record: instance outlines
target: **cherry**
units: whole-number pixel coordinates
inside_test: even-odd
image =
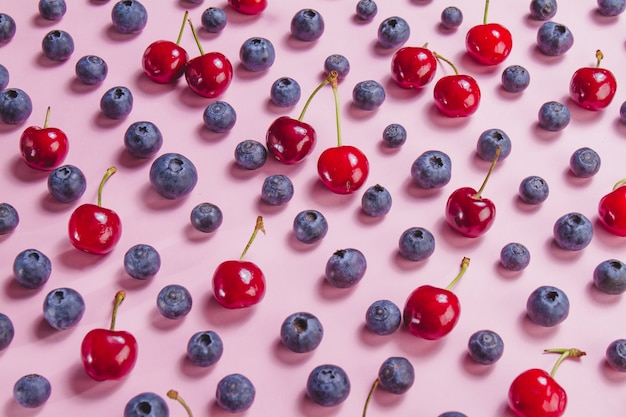
[[[489,0],[486,0],[484,12],[483,24],[477,25],[470,28],[466,35],[466,49],[469,55],[480,64],[487,65],[496,65],[504,61],[510,53],[512,48],[512,36],[509,30],[500,24],[494,23],[487,23]]]
[[[595,67],[584,67],[577,70],[572,76],[569,87],[571,99],[583,108],[594,111],[597,111],[606,108],[611,102],[615,95],[617,87],[616,79],[613,73],[607,69],[600,68],[600,64],[604,54],[598,49],[596,52],[597,63]]]
[[[575,348],[569,349],[548,349],[543,352],[559,353],[560,356],[549,375],[545,370],[533,368],[525,371],[516,377],[509,388],[508,397],[509,407],[517,417],[559,417],[564,414],[567,403],[567,398],[566,391],[558,384],[554,378],[555,373],[558,367],[563,360],[569,357],[578,358],[585,355],[586,353]]]
[[[185,49],[179,46],[189,11],[185,11],[182,25],[176,43],[166,40],[159,40],[152,43],[146,48],[142,57],[142,65],[144,72],[148,78],[155,82],[163,84],[170,83],[180,78],[184,73],[189,57]]]
[[[498,145],[495,155],[488,172],[479,190],[477,191],[470,187],[463,187],[456,190],[450,195],[446,203],[445,218],[450,227],[466,237],[474,238],[482,235],[489,229],[495,220],[496,208],[492,201],[481,196],[483,191],[500,155],[501,149]]]
[[[406,301],[403,313],[403,320],[410,333],[416,336],[429,340],[437,340],[447,335],[456,325],[458,321],[460,313],[460,303],[458,297],[451,291],[454,286],[460,279],[468,268],[470,262],[470,258],[464,257],[461,263],[461,269],[459,273],[446,288],[440,288],[429,285],[423,285],[418,287],[411,293]]]
[[[228,0],[228,3],[231,8],[240,13],[248,15],[253,15],[260,14],[267,6],[267,0]]]
[[[48,106],[43,127],[32,126],[25,129],[20,138],[20,149],[22,157],[26,164],[32,168],[45,171],[52,170],[60,166],[67,156],[69,149],[69,142],[65,133],[57,128],[49,127],[48,124],[50,113],[50,108]]]
[[[611,192],[601,198],[598,206],[599,220],[608,231],[613,234],[619,236],[626,236],[626,178],[616,183]]]
[[[127,294],[122,290],[116,292],[110,327],[109,329],[96,328],[90,331],[85,335],[81,345],[81,357],[84,369],[89,376],[95,380],[99,381],[120,379],[129,373],[133,368],[136,362],[138,354],[138,346],[135,337],[130,333],[126,331],[115,330],[115,325],[117,310]]]
[[[116,167],[110,167],[107,170],[99,186],[97,197],[97,205],[91,204],[84,204],[76,208],[70,217],[68,227],[69,237],[72,244],[77,248],[86,252],[96,254],[104,254],[109,253],[113,249],[120,239],[122,230],[121,221],[117,213],[110,209],[105,208],[101,206],[101,199],[103,187],[105,183],[116,171]]]
[[[407,89],[415,88],[418,89],[423,87],[434,79],[437,67],[437,61],[435,55],[425,45],[422,47],[404,47],[398,50],[392,58],[391,65],[391,69],[392,79],[401,87]]]
[[[257,265],[251,262],[242,260],[244,257],[259,231],[265,232],[262,216],[258,216],[256,222],[255,228],[252,235],[240,257],[238,260],[227,260],[218,265],[214,273],[212,280],[214,297],[220,305],[226,308],[233,309],[249,307],[260,302],[265,294],[265,278],[263,273]]]
[[[456,74],[442,77],[436,82],[433,92],[436,108],[444,115],[448,117],[464,117],[469,116],[475,113],[479,107],[481,96],[481,92],[477,82],[473,77],[464,74],[460,74],[454,64],[440,55],[435,53],[436,57],[449,64]]]
[[[338,145],[335,147],[328,148],[320,154],[317,165],[318,174],[321,181],[328,189],[337,194],[350,194],[358,190],[365,182],[369,173],[369,163],[367,158],[364,153],[354,146],[350,146],[342,145],[341,134],[339,104],[337,82],[337,71],[331,71],[330,76],[332,89],[334,94]]]
[[[219,96],[226,91],[233,77],[233,68],[231,63],[227,57],[219,52],[212,52],[204,53],[197,34],[190,19],[188,21],[190,26],[195,40],[200,51],[200,55],[188,61],[185,71],[185,78],[188,85],[192,91],[201,96],[207,98],[214,98]]]

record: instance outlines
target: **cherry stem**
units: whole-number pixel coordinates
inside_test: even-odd
[[[597,68],[599,68],[602,60],[604,57],[604,56],[601,50],[598,49],[595,55],[597,60],[596,67]]]
[[[255,228],[250,238],[239,259],[241,261],[242,261],[245,255],[255,239],[259,231],[262,231],[265,235],[265,230],[262,216],[258,216],[256,220]]]
[[[561,363],[567,358],[570,357],[575,358],[579,358],[586,355],[586,352],[580,350],[576,348],[571,348],[569,349],[545,349],[543,353],[559,353],[560,355],[552,369],[550,373],[550,377],[554,378],[556,371]]]
[[[620,180],[614,185],[613,190],[614,190],[626,184],[626,178]]]
[[[333,76],[336,79],[338,76],[336,71],[331,71],[324,81],[321,82],[314,90],[308,98],[298,118],[298,121],[302,121],[307,110],[313,98],[323,87],[332,82]]]
[[[124,290],[119,290],[115,295],[115,299],[111,318],[110,329],[111,331],[115,330],[115,325],[117,314],[118,309],[120,305],[125,298],[126,294]]]
[[[97,206],[101,206],[102,197],[102,193],[104,185],[109,178],[117,171],[116,167],[113,166],[108,168],[100,183],[98,190],[97,197]]]
[[[501,151],[501,147],[497,146],[495,155],[490,167],[484,180],[479,189],[473,197],[475,199],[480,199],[481,195],[485,188],[489,178],[495,167]]]
[[[486,24],[487,22],[488,11],[489,5],[489,0],[486,0],[485,5],[484,13],[483,18],[483,24]]]
[[[445,62],[451,66],[456,75],[460,74],[456,66],[448,59],[444,57],[436,52],[433,52],[433,54],[436,58]]]
[[[47,108],[47,109],[43,126],[44,129],[48,127],[48,125],[51,109],[49,105]]]
[[[187,19],[187,21],[190,27],[195,41],[197,45],[201,55],[204,55],[204,52],[202,46],[201,46],[199,38],[195,29],[192,23],[191,19]]]
[[[192,410],[180,396],[176,390],[170,389],[167,393],[168,397],[177,401],[183,406],[187,413],[189,417],[193,417]]]
[[[374,392],[377,387],[379,383],[379,379],[377,378],[372,385],[369,392],[365,402],[363,411],[362,416],[362,417],[366,417],[366,415],[367,409]]]
[[[341,130],[340,119],[340,108],[338,91],[337,72],[335,71],[331,71],[331,77],[332,75],[331,83],[335,104],[336,127],[337,129],[337,139],[338,147],[342,146]]]
[[[461,269],[458,274],[453,280],[446,288],[446,290],[452,290],[452,289],[464,274],[466,271],[468,267],[470,262],[470,258],[466,257],[465,256],[462,260],[461,265]]]
[[[179,45],[181,41],[183,32],[184,30],[185,24],[188,18],[188,11],[185,11],[183,18],[183,21],[181,26],[180,29],[176,43],[176,45]]]

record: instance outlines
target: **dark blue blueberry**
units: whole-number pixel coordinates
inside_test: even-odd
[[[58,330],[64,330],[75,326],[83,317],[85,310],[85,303],[83,298],[79,292],[71,288],[58,288],[48,293],[44,300],[43,307],[43,315],[45,320],[54,328]]]
[[[225,27],[227,23],[227,16],[225,12],[222,8],[218,7],[209,7],[202,13],[201,18],[201,25],[207,32],[212,33],[218,33],[222,31]]]
[[[407,136],[407,132],[403,125],[397,123],[393,123],[386,126],[383,132],[382,140],[385,145],[390,148],[397,148],[401,146],[406,142]]]
[[[601,159],[598,153],[589,147],[582,147],[573,152],[570,158],[569,164],[571,172],[577,177],[582,178],[589,178],[595,175],[599,170],[601,166]]]
[[[475,362],[482,365],[489,365],[495,363],[502,357],[504,350],[504,343],[499,334],[491,330],[479,330],[471,335],[468,342],[468,352],[471,359]]]
[[[254,402],[256,390],[253,384],[248,378],[241,374],[230,374],[221,379],[218,383],[216,391],[216,400],[218,405],[223,409],[232,413],[240,413],[250,408]]]
[[[508,135],[501,129],[488,129],[480,134],[477,143],[477,155],[482,159],[490,162],[495,159],[497,148],[500,147],[500,154],[497,161],[502,161],[508,157],[511,151],[512,147],[511,141]]]
[[[119,32],[123,34],[132,34],[141,32],[147,24],[148,16],[146,8],[138,0],[120,0],[112,8],[111,16],[113,27]]]
[[[165,318],[176,320],[185,317],[190,311],[192,307],[192,297],[189,291],[184,286],[175,284],[170,284],[161,289],[157,296],[157,309]]]
[[[514,93],[518,93],[523,91],[529,86],[530,82],[530,75],[527,69],[520,65],[510,65],[503,70],[501,77],[501,82],[504,89],[509,92]]]
[[[10,41],[14,36],[16,32],[16,24],[13,18],[9,15],[5,13],[0,13],[0,43],[6,43]]]
[[[8,84],[10,79],[10,77],[9,73],[7,69],[4,65],[0,64],[0,91],[4,90]]]
[[[277,206],[285,204],[291,200],[294,194],[294,187],[292,181],[286,175],[280,174],[275,174],[266,177],[263,183],[261,191],[261,199],[267,204]]]
[[[32,112],[32,102],[28,94],[23,90],[16,88],[8,88],[0,93],[0,118],[5,124],[14,125],[20,124],[27,120]]]
[[[163,197],[169,199],[177,199],[185,196],[191,192],[196,186],[198,179],[198,174],[195,165],[186,157],[178,153],[167,153],[156,158],[152,164],[149,175],[150,181],[156,191]]]
[[[36,249],[28,249],[19,253],[14,260],[13,267],[14,276],[19,284],[23,287],[29,289],[36,289],[41,287],[49,280],[52,270],[52,264],[49,258],[43,253]]]
[[[301,94],[301,88],[297,81],[289,77],[281,77],[273,83],[270,89],[270,97],[272,102],[276,105],[282,107],[289,107],[295,105],[300,100]]]
[[[377,38],[380,45],[384,48],[394,48],[402,45],[410,38],[410,28],[408,22],[404,19],[398,16],[394,16],[385,19],[381,22],[378,28]]]
[[[0,351],[6,349],[11,343],[14,337],[15,333],[14,325],[11,320],[6,314],[0,313]]]
[[[111,119],[120,119],[129,115],[133,107],[133,95],[130,89],[124,86],[116,86],[106,91],[101,98],[100,103],[100,108],[105,116]]]
[[[38,7],[41,17],[47,20],[58,20],[62,18],[65,14],[67,10],[67,6],[65,0],[39,0]]]
[[[169,408],[164,398],[152,392],[144,392],[135,396],[128,401],[124,409],[124,417],[169,417]]]
[[[569,313],[570,303],[568,298],[564,292],[560,289],[552,286],[541,286],[534,290],[529,296],[527,300],[527,313],[530,320],[539,325],[545,327],[551,327],[560,323],[566,319]]]
[[[373,0],[358,0],[356,7],[356,16],[360,19],[364,21],[371,21],[377,15],[378,9],[376,2]]]
[[[451,178],[451,159],[446,153],[436,150],[431,150],[423,153],[414,161],[411,167],[411,176],[416,185],[421,188],[427,189],[440,188],[448,184]]]
[[[616,339],[609,344],[605,352],[605,357],[608,364],[614,369],[620,372],[626,372],[626,339]]]
[[[192,364],[201,367],[208,367],[216,363],[221,357],[223,353],[223,342],[217,333],[209,330],[210,331],[201,331],[192,335],[187,344],[187,357]]]
[[[325,269],[325,275],[326,281],[336,288],[350,288],[357,284],[363,277],[367,269],[367,262],[365,256],[360,250],[352,248],[336,250],[327,261]]]
[[[385,100],[386,94],[383,86],[375,80],[366,80],[356,84],[353,89],[352,95],[355,106],[360,109],[369,111],[374,110],[381,106]]]
[[[4,235],[9,233],[16,229],[19,224],[19,215],[17,211],[13,206],[8,203],[0,203],[0,235]]]
[[[520,243],[512,242],[503,246],[500,253],[500,262],[503,268],[512,271],[519,271],[524,269],[530,264],[530,253],[526,246]]]
[[[144,244],[137,244],[128,249],[124,256],[124,269],[132,278],[140,280],[145,280],[157,274],[161,266],[161,260],[160,255],[156,249],[150,245]]]
[[[49,398],[51,394],[51,385],[48,379],[41,375],[37,374],[29,374],[18,379],[13,388],[13,395],[18,404],[26,408],[35,408],[44,404]]]
[[[392,204],[392,197],[388,190],[382,186],[377,184],[370,187],[363,193],[361,201],[361,207],[364,214],[373,217],[380,217],[385,215],[390,211]]]
[[[597,0],[597,4],[598,10],[602,15],[607,16],[617,16],[623,13],[626,8],[626,0]]]
[[[530,0],[530,18],[541,21],[545,21],[549,20],[555,16],[558,8],[556,0]]]
[[[366,312],[365,319],[366,327],[375,334],[380,335],[388,335],[393,333],[398,330],[402,322],[402,314],[398,306],[390,300],[384,299],[376,301],[369,306]]]
[[[620,121],[624,124],[626,124],[626,101],[624,101],[621,105],[619,111],[619,115]]]
[[[74,51],[74,40],[68,32],[61,30],[52,30],[45,35],[42,41],[42,51],[47,58],[54,61],[65,61],[70,58]]]
[[[297,312],[288,316],[283,322],[280,329],[280,338],[285,347],[291,351],[298,353],[304,353],[312,351],[318,347],[322,340],[324,332],[323,327],[319,319],[313,314],[306,312]]]
[[[565,104],[555,101],[550,101],[541,105],[538,114],[538,118],[539,126],[549,131],[558,131],[562,130],[570,123],[571,115],[569,108]]]
[[[590,220],[581,213],[573,212],[564,215],[555,222],[553,229],[554,239],[558,246],[564,249],[574,251],[580,250],[586,247],[591,241],[594,233],[593,226]]]
[[[338,54],[331,54],[325,59],[324,64],[324,71],[328,74],[332,71],[336,71],[338,79],[342,79],[346,77],[350,71],[350,64],[348,59],[344,55]]]
[[[350,393],[351,387],[350,379],[344,369],[337,365],[329,364],[324,364],[316,367],[311,371],[307,379],[306,390],[308,396],[310,400],[319,405],[326,407],[331,407],[336,406],[346,400]]]
[[[237,117],[235,109],[229,103],[222,101],[215,101],[205,107],[203,114],[204,125],[210,130],[217,133],[223,133],[232,129],[236,123]]]
[[[607,294],[616,295],[624,293],[626,290],[626,264],[619,260],[615,259],[608,259],[598,264],[593,271],[593,282],[596,288],[602,292]]]
[[[148,121],[139,121],[131,124],[124,133],[124,145],[129,154],[137,158],[143,159],[148,158],[156,154],[161,149],[163,142],[163,137],[161,132],[157,126],[152,122]]]
[[[541,53],[548,56],[558,56],[564,54],[573,46],[574,40],[573,34],[568,27],[562,24],[551,21],[547,21],[540,26],[537,33],[537,45]]]
[[[214,204],[205,202],[197,205],[191,210],[190,221],[193,228],[201,232],[207,233],[211,233],[217,230],[221,225],[223,221],[223,214],[220,208]]]
[[[449,6],[444,8],[440,16],[441,24],[446,29],[450,30],[458,28],[463,22],[463,16],[462,11],[457,7],[453,6]]]
[[[536,205],[545,201],[549,195],[549,187],[547,182],[541,177],[534,175],[524,178],[521,182],[519,188],[519,196],[522,201],[527,204]]]
[[[84,194],[87,185],[85,175],[78,167],[71,165],[63,165],[50,172],[47,182],[48,191],[57,201],[68,204],[78,200]]]
[[[106,79],[108,72],[108,66],[102,58],[94,55],[87,55],[80,58],[75,65],[75,72],[78,79],[85,84],[90,85],[95,85],[101,83]]]
[[[323,18],[318,11],[311,9],[301,9],[292,18],[290,27],[292,36],[299,40],[309,42],[317,40],[323,35],[325,27],[324,19]]]
[[[414,383],[415,377],[415,373],[414,368],[410,361],[404,357],[389,357],[380,366],[378,374],[378,386],[385,391],[388,392],[399,395],[408,391]]]
[[[411,227],[402,233],[399,239],[399,253],[405,258],[412,261],[421,261],[426,259],[432,255],[435,249],[435,239],[432,233],[428,230],[422,227]]]
[[[445,412],[439,415],[438,417],[467,417],[467,415],[460,412],[452,411],[448,412]]]
[[[236,164],[243,169],[254,170],[261,168],[267,161],[267,150],[263,144],[255,140],[244,140],[237,144],[234,154]]]
[[[261,37],[255,37],[245,40],[241,47],[239,53],[241,63],[246,70],[253,72],[259,72],[269,69],[273,64],[275,60],[275,50],[272,42],[265,38]]]
[[[328,231],[328,223],[324,215],[320,212],[316,210],[306,210],[298,213],[294,219],[293,226],[294,234],[297,240],[303,243],[312,244],[320,240],[325,237]]]

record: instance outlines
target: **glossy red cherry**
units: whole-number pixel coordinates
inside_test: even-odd
[[[212,278],[213,294],[218,303],[226,308],[233,309],[243,308],[252,306],[260,302],[264,298],[266,285],[264,275],[261,269],[255,264],[251,262],[242,260],[244,257],[259,231],[265,233],[262,216],[258,216],[256,222],[255,229],[239,260],[227,260],[218,265]]]
[[[487,23],[487,19],[489,0],[486,0],[484,13],[483,24],[477,25],[470,28],[466,35],[466,49],[469,55],[480,64],[485,65],[496,65],[502,62],[507,58],[511,51],[513,43],[511,33],[508,29],[501,25],[496,23]]]
[[[267,0],[228,0],[229,6],[238,12],[243,14],[252,15],[260,14],[267,6]]]
[[[115,323],[118,307],[126,296],[125,291],[121,290],[116,293],[110,328],[108,329],[94,329],[88,332],[83,339],[81,346],[81,358],[85,372],[93,379],[99,381],[120,379],[127,375],[134,367],[138,356],[138,345],[135,337],[130,333],[126,331],[115,330]]]
[[[163,84],[171,83],[179,78],[184,74],[187,62],[189,57],[185,49],[179,45],[187,18],[189,12],[185,11],[183,22],[176,43],[168,40],[159,40],[154,42],[147,47],[142,57],[142,67],[147,77],[155,82]]]
[[[626,236],[626,179],[624,179],[615,184],[612,191],[601,198],[598,207],[599,220],[608,231],[613,234],[619,236]]]
[[[433,80],[437,69],[437,61],[435,55],[426,46],[422,47],[415,47],[407,46],[399,49],[392,58],[391,65],[391,75],[393,80],[402,88],[409,89],[414,88],[418,89],[423,87]]]
[[[444,116],[451,117],[466,117],[475,113],[479,106],[481,98],[481,92],[477,81],[471,76],[459,73],[455,65],[450,61],[435,53],[436,58],[443,60],[451,66],[455,74],[442,77],[436,83],[433,90],[434,101],[437,108]]]
[[[458,321],[460,313],[460,303],[458,298],[451,290],[468,268],[470,259],[466,257],[462,260],[460,272],[450,284],[445,288],[440,288],[429,285],[423,285],[417,288],[411,293],[406,301],[403,313],[403,320],[409,332],[414,335],[429,340],[436,340],[448,335],[456,325]]]
[[[111,252],[121,237],[122,228],[120,218],[116,212],[110,209],[102,207],[101,202],[102,189],[105,183],[116,171],[116,167],[110,167],[106,172],[99,186],[97,204],[84,204],[76,208],[70,217],[68,227],[69,238],[74,247],[89,253],[98,254],[105,254]]]
[[[32,126],[25,129],[20,138],[20,149],[22,157],[25,163],[32,168],[45,171],[52,170],[60,166],[65,159],[69,151],[69,142],[65,133],[61,130],[57,128],[48,126],[48,122],[50,114],[50,107],[48,107],[43,127]]]
[[[604,54],[598,49],[596,52],[597,63],[595,67],[584,67],[577,70],[571,78],[569,87],[571,99],[583,108],[595,111],[606,108],[611,102],[615,95],[617,87],[616,79],[613,73],[607,69],[600,68],[600,64]]]

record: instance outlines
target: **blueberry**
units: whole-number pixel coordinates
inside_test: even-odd
[[[104,60],[98,56],[92,55],[87,55],[80,58],[75,65],[75,72],[78,79],[85,84],[90,85],[95,85],[104,81],[108,74],[108,66]]]
[[[16,24],[13,18],[9,15],[5,13],[0,13],[0,43],[6,43],[10,41],[14,36],[16,32]]]
[[[519,188],[519,196],[522,201],[527,204],[536,205],[545,201],[549,195],[549,187],[547,182],[542,177],[534,175],[526,177],[521,181]]]
[[[222,31],[225,27],[227,23],[227,16],[225,12],[222,8],[218,7],[209,7],[202,13],[201,18],[201,25],[207,32],[212,33],[218,33]]]
[[[504,89],[509,92],[514,93],[518,93],[523,91],[529,86],[530,82],[530,75],[527,69],[520,65],[510,65],[503,70],[501,77],[501,82]]]
[[[71,288],[59,288],[49,292],[44,300],[43,307],[43,315],[45,320],[54,328],[58,330],[64,330],[75,326],[83,317],[85,310],[85,303],[83,298],[79,292]]]
[[[549,20],[555,16],[558,8],[556,0],[530,0],[530,17],[535,20],[544,21]]]
[[[9,233],[16,229],[19,224],[19,215],[17,211],[13,206],[8,203],[0,203],[0,235],[4,235]]]
[[[272,66],[275,60],[275,50],[272,42],[265,38],[259,37],[255,37],[245,40],[240,49],[239,54],[241,63],[246,70],[253,72],[258,72],[267,70]]]
[[[15,331],[14,326],[11,320],[6,314],[0,313],[0,351],[6,349],[11,343],[14,337]]]
[[[192,210],[190,216],[190,222],[194,229],[204,233],[211,233],[217,230],[221,225],[223,221],[223,214],[220,208],[216,205],[211,203],[206,202],[196,205]]]
[[[574,42],[574,38],[572,33],[568,27],[562,24],[551,21],[547,21],[541,25],[537,33],[537,45],[541,53],[548,56],[558,56],[567,52],[572,46]]]
[[[7,69],[4,65],[0,64],[0,91],[3,91],[9,83],[10,77],[9,73]]]
[[[482,365],[489,365],[495,363],[502,357],[504,349],[504,344],[502,339],[499,334],[491,330],[479,330],[471,335],[468,342],[468,352],[471,359],[475,362]]]
[[[256,393],[254,385],[248,378],[241,374],[230,374],[221,379],[218,383],[216,391],[216,396],[217,404],[223,409],[232,413],[240,413],[250,408],[254,401]]]
[[[407,132],[404,126],[397,123],[393,123],[386,126],[383,132],[382,140],[385,145],[390,148],[397,148],[401,146],[406,142],[407,136]]]
[[[367,262],[365,256],[360,250],[352,248],[336,250],[327,261],[325,269],[325,275],[326,281],[336,288],[350,288],[358,284],[365,274],[367,267]]]
[[[479,136],[477,143],[477,155],[482,159],[490,162],[495,160],[497,148],[500,147],[500,154],[497,161],[502,161],[508,157],[511,151],[512,147],[511,141],[508,135],[501,129],[489,129],[482,132]]]
[[[350,393],[351,388],[351,384],[348,376],[344,369],[337,365],[331,364],[324,364],[316,367],[311,371],[307,379],[306,386],[306,393],[310,400],[319,405],[326,407],[331,407],[336,406],[346,400]]]
[[[325,237],[328,231],[328,223],[324,215],[320,212],[316,210],[306,210],[298,213],[294,219],[293,226],[294,234],[297,240],[303,243],[312,244],[320,240]]]
[[[415,371],[413,366],[409,360],[404,357],[390,357],[381,364],[378,373],[378,386],[385,391],[394,394],[400,395],[408,391],[414,383],[415,377]]]
[[[41,375],[37,374],[29,374],[18,379],[13,388],[13,395],[18,404],[26,408],[35,408],[44,404],[49,398],[51,394],[51,385],[48,379]]]
[[[205,107],[203,114],[204,125],[210,130],[217,133],[222,133],[230,131],[236,123],[237,117],[235,109],[228,103],[224,101],[215,101]]]
[[[161,260],[160,255],[156,249],[152,246],[147,244],[137,244],[128,249],[125,254],[123,262],[126,273],[136,280],[145,280],[157,274],[161,266]]]
[[[147,24],[148,16],[146,8],[138,0],[120,0],[112,7],[111,18],[113,26],[119,33],[126,34],[133,34],[141,32]]]
[[[350,63],[348,59],[344,55],[338,54],[331,54],[325,59],[324,64],[324,71],[328,74],[332,71],[336,71],[338,79],[343,79],[347,76],[350,71]]]
[[[376,2],[373,0],[358,0],[356,7],[356,16],[360,19],[364,21],[371,21],[377,15],[378,9]]]
[[[176,320],[185,317],[190,311],[192,307],[192,297],[189,291],[184,286],[175,284],[164,286],[157,295],[157,309],[165,318]]]
[[[411,176],[415,184],[420,188],[429,189],[440,188],[448,184],[451,178],[451,168],[452,166],[450,157],[444,152],[436,150],[431,150],[423,153],[414,161],[411,167]]]
[[[292,36],[299,40],[309,42],[317,40],[323,35],[325,27],[324,19],[319,12],[313,9],[301,9],[292,18],[290,26]]]
[[[619,111],[619,117],[620,121],[624,124],[626,124],[626,101],[624,101],[621,105]]]
[[[601,159],[598,153],[589,147],[583,147],[574,151],[570,158],[569,164],[571,172],[577,177],[582,178],[589,178],[595,175],[599,170],[601,166]]]
[[[27,120],[32,112],[32,102],[28,94],[23,90],[16,88],[10,88],[3,90],[0,94],[0,118],[5,124],[14,125],[20,124]]]
[[[133,95],[130,89],[124,86],[116,86],[106,91],[102,96],[100,102],[100,108],[105,116],[111,119],[120,119],[129,115],[133,107]]]
[[[462,24],[463,20],[463,15],[461,10],[457,7],[453,6],[445,7],[442,12],[440,17],[441,23],[443,27],[450,30],[458,28]]]
[[[65,0],[39,0],[38,7],[41,17],[47,20],[58,20],[62,18],[65,14],[67,10],[67,6]]]
[[[565,104],[555,101],[548,101],[541,105],[538,115],[539,126],[549,131],[561,131],[570,123],[571,115],[569,108]]]
[[[295,105],[300,100],[301,94],[301,88],[297,81],[289,77],[282,77],[273,82],[270,91],[270,100],[276,105],[280,107],[289,107]]]
[[[240,167],[249,170],[255,170],[260,168],[267,162],[267,150],[263,144],[255,140],[244,140],[237,144],[234,154],[236,164]]]
[[[620,372],[626,372],[626,339],[616,339],[609,344],[605,352],[605,357],[608,364],[614,369]]]
[[[618,16],[626,10],[626,0],[597,0],[597,4],[598,10],[602,15],[607,16]]]
[[[210,331],[201,331],[192,335],[187,344],[187,357],[192,364],[201,367],[208,367],[216,363],[221,357],[223,353],[223,342],[217,333],[209,330]]]
[[[124,133],[124,145],[129,154],[136,158],[145,159],[155,155],[161,149],[163,142],[163,136],[160,130],[153,122],[147,121],[139,121],[131,124]]]
[[[394,48],[402,45],[410,38],[410,28],[408,22],[404,19],[398,16],[394,16],[385,19],[381,22],[378,28],[377,37],[379,44],[384,48]]]
[[[42,51],[47,58],[54,61],[65,61],[70,58],[74,51],[74,40],[68,32],[61,30],[52,30],[45,35],[42,41]]]
[[[388,335],[393,333],[398,330],[402,322],[402,314],[398,306],[390,300],[384,299],[376,301],[370,305],[366,311],[365,319],[366,327],[372,332],[377,335]]]
[[[453,411],[449,411],[451,412],[445,412],[439,415],[438,417],[467,417],[467,415],[459,412]]]
[[[369,111],[374,110],[381,106],[385,100],[386,94],[383,86],[375,80],[365,80],[356,84],[353,89],[352,95],[355,106],[360,109]]]
[[[385,215],[390,211],[392,204],[392,197],[388,190],[382,186],[377,184],[370,187],[363,193],[361,201],[361,207],[364,214],[371,217],[380,217]]]
[[[14,260],[13,267],[14,276],[19,284],[23,287],[29,289],[36,289],[41,287],[49,280],[52,270],[52,264],[49,258],[43,253],[36,249],[28,249],[19,253]]]
[[[593,226],[590,220],[582,214],[575,212],[571,212],[560,217],[555,223],[553,229],[554,239],[558,246],[564,249],[574,251],[580,250],[586,247],[591,241],[594,233]]]
[[[534,290],[528,297],[526,307],[528,317],[535,323],[544,327],[552,327],[564,321],[568,317],[570,305],[567,295],[560,289],[552,286],[541,286]]]
[[[84,193],[86,189],[86,178],[83,172],[77,167],[73,165],[63,165],[50,172],[47,182],[48,191],[57,201],[68,204],[78,200]]]
[[[283,344],[286,348],[293,352],[300,353],[310,352],[317,348],[321,342],[323,337],[324,331],[323,327],[319,319],[313,314],[306,312],[297,312],[288,316],[283,322],[280,329],[280,337]]]
[[[286,175],[280,174],[276,174],[266,177],[263,183],[261,191],[261,198],[265,203],[273,206],[277,206],[285,204],[291,200],[294,194],[294,187],[292,181]]]
[[[123,417],[169,417],[169,408],[166,401],[162,397],[155,393],[151,392],[144,392],[135,396],[128,401],[124,409]]]
[[[503,268],[512,271],[519,271],[525,269],[530,262],[530,253],[526,246],[520,243],[512,242],[503,246],[500,253],[500,262]]]
[[[399,240],[399,253],[405,258],[412,261],[421,261],[426,259],[432,255],[435,249],[435,239],[432,233],[428,230],[422,227],[411,227],[402,233]]]
[[[596,288],[602,292],[608,294],[617,295],[626,292],[626,264],[619,260],[613,259],[608,259],[598,264],[593,271],[593,282]]]
[[[186,157],[178,153],[167,153],[156,158],[152,164],[149,175],[150,181],[157,192],[163,197],[169,199],[179,199],[189,194],[196,186],[198,179],[198,174],[195,165]]]

